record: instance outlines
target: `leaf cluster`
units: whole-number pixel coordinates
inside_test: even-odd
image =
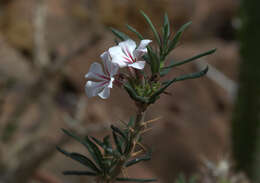
[[[125,123],[125,128],[121,129],[113,125],[111,125],[114,147],[111,141],[110,136],[106,136],[101,140],[91,136],[92,137],[86,136],[84,139],[67,130],[63,129],[62,130],[64,133],[83,145],[87,150],[90,155],[90,158],[84,155],[76,152],[69,152],[57,146],[57,150],[66,156],[86,167],[87,169],[83,171],[72,170],[64,171],[63,174],[66,175],[77,175],[94,176],[99,178],[107,182],[113,179],[117,181],[147,182],[152,182],[157,180],[155,179],[140,179],[136,178],[116,177],[111,177],[115,168],[122,160],[129,160],[124,163],[123,167],[129,167],[141,162],[146,161],[151,159],[151,152],[148,152],[142,156],[131,158],[132,143],[133,133],[135,133],[131,130],[134,124],[134,118],[131,118],[128,123]]]
[[[196,60],[200,58],[214,53],[217,49],[211,49],[207,51],[186,59],[178,61],[170,61],[170,64],[166,65],[167,56],[176,48],[183,33],[191,24],[191,22],[189,22],[180,27],[176,32],[172,31],[169,19],[166,13],[164,16],[164,19],[161,28],[161,32],[157,31],[154,25],[148,16],[141,10],[141,13],[152,32],[154,36],[155,40],[155,47],[153,48],[150,46],[147,47],[147,53],[143,57],[144,59],[150,67],[151,76],[148,79],[147,76],[145,84],[141,89],[145,88],[145,91],[140,92],[140,86],[137,85],[130,82],[124,85],[125,90],[126,90],[131,98],[136,101],[148,105],[154,103],[167,88],[172,84],[176,82],[185,80],[198,78],[203,76],[208,72],[208,67],[200,71],[176,77],[166,81],[161,82],[160,79],[164,76],[168,74],[172,69],[176,67]],[[112,33],[118,38],[122,41],[130,39],[128,35],[116,29],[111,28]],[[142,40],[146,38],[133,27],[129,25],[126,25],[128,29],[136,35],[138,39]],[[155,85],[160,87],[153,90]]]

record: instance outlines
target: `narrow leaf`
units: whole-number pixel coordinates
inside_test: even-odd
[[[78,153],[70,153],[58,147],[57,146],[57,150],[62,153],[68,157],[69,157],[85,166],[91,169],[96,172],[101,172],[91,160],[83,155],[82,155]]]
[[[169,37],[170,33],[170,24],[169,19],[167,13],[165,13],[164,18],[164,26],[162,26],[166,28],[165,31],[167,38]]]
[[[162,77],[168,74],[171,70],[171,68],[165,68],[165,67],[161,69],[160,72],[160,76]],[[170,61],[170,65],[171,65],[175,62],[173,61],[174,60]]]
[[[113,149],[109,146],[103,142],[102,142],[94,137],[91,137],[92,140],[97,143],[100,147],[104,149],[106,153],[112,154],[113,153]]]
[[[159,95],[165,91],[173,82],[175,82],[176,79],[175,78],[165,83],[165,85],[154,93],[150,98],[150,99],[149,103],[153,103],[158,99]]]
[[[168,66],[163,68],[163,70],[166,69],[170,69],[177,66],[185,64],[189,62],[191,62],[205,56],[212,54],[216,51],[216,49],[212,49],[210,50],[205,52],[192,57],[181,61],[179,61],[175,63],[171,64]]]
[[[104,143],[99,140],[96,138],[91,136],[91,139],[95,142],[101,147],[103,148],[104,147]]]
[[[116,178],[117,181],[132,182],[154,182],[158,180],[156,179],[145,179],[131,178]]]
[[[108,135],[103,138],[103,142],[107,147],[112,148],[110,142],[109,143],[110,139],[110,135]]]
[[[120,129],[113,125],[111,125],[111,129],[115,132],[119,134],[127,141],[127,137],[126,136]]]
[[[131,32],[135,33],[140,40],[143,40],[144,38],[136,29],[131,26],[127,24],[126,25],[127,27]]]
[[[114,35],[120,39],[122,41],[129,39],[129,36],[128,36],[124,33],[114,28],[110,27],[110,29]]]
[[[154,74],[158,72],[159,72],[160,68],[160,61],[157,56],[155,52],[151,49],[146,49],[148,50],[148,54],[150,58],[150,61],[152,74]]]
[[[88,143],[89,147],[88,149],[91,154],[93,156],[93,160],[94,158],[96,162],[100,167],[100,168],[104,170],[103,159],[102,153],[101,152],[95,143],[94,143],[90,140],[88,136],[85,138],[87,145]]]
[[[129,127],[133,127],[135,122],[135,117],[133,116],[131,116],[127,126]]]
[[[126,91],[127,91],[130,97],[136,101],[143,102],[141,103],[146,103],[149,101],[143,97],[139,96],[135,91],[130,85],[131,84],[124,84],[124,87]]]
[[[159,35],[154,26],[152,22],[148,16],[142,11],[140,11],[141,13],[144,17],[146,21],[149,25],[152,30],[153,33],[158,44],[159,45],[161,45],[161,43]]]
[[[100,160],[93,148],[92,149],[91,143],[92,143],[88,138],[88,136],[86,140],[87,141],[82,140],[81,138],[70,132],[64,129],[62,129],[64,133],[76,140],[85,146],[88,150],[92,157],[95,161],[100,167],[100,168],[104,168],[100,165]],[[97,148],[100,154],[101,154],[101,153],[98,148]]]
[[[93,172],[85,171],[64,171],[63,174],[66,175],[75,175],[79,176],[83,175],[90,176],[97,176],[98,174]]]
[[[88,149],[88,144],[82,139],[78,136],[73,133],[68,131],[69,130],[62,129],[63,132],[67,135],[71,137],[75,140],[81,143],[82,144]]]
[[[168,51],[167,49],[167,54],[169,54],[169,52],[173,50],[176,46],[183,32],[191,23],[192,22],[187,22],[189,23],[184,24],[176,33],[173,38],[174,39],[170,41]]]
[[[163,34],[163,51],[166,47],[167,50],[168,41],[170,34],[170,24],[167,13],[165,13],[164,18],[164,24],[162,28]]]
[[[156,100],[156,96],[157,97],[167,89],[172,83],[185,80],[198,78],[203,76],[207,73],[208,69],[208,65],[206,68],[201,71],[185,75],[178,77],[164,83],[163,82],[164,86],[155,92],[150,98],[150,103],[152,103]]]
[[[201,71],[192,73],[190,74],[185,75],[175,78],[175,82],[186,80],[190,79],[194,79],[204,76],[208,71],[208,65],[206,68]]]
[[[147,161],[151,159],[151,158],[150,154],[146,154],[148,155],[138,158],[136,158],[127,162],[125,166],[128,167],[138,163],[142,161]]]
[[[118,151],[122,156],[123,153],[122,148],[122,144],[120,142],[119,138],[115,132],[114,131],[112,132],[115,143]]]

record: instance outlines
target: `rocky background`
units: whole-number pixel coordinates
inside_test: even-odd
[[[15,133],[7,140],[0,141],[0,179],[8,175],[14,175],[34,157],[28,154],[39,151],[40,157],[25,173],[29,182],[62,182],[73,182],[77,183],[89,181],[88,177],[66,177],[61,174],[62,170],[83,168],[55,151],[55,144],[63,145],[67,149],[84,153],[84,149],[78,144],[63,138],[60,128],[74,129],[85,134],[84,129],[90,129],[89,134],[102,137],[109,133],[107,126],[111,123],[116,123],[120,120],[126,120],[134,113],[135,107],[125,92],[117,88],[113,89],[110,99],[102,100],[98,98],[88,99],[84,93],[85,80],[84,76],[92,62],[100,60],[99,55],[114,44],[114,37],[108,28],[112,26],[132,35],[125,27],[126,23],[131,25],[152,40],[152,35],[139,10],[146,12],[157,27],[161,25],[164,13],[168,13],[173,29],[177,30],[181,25],[189,21],[193,22],[191,27],[186,31],[177,49],[172,54],[169,59],[183,59],[213,48],[219,49],[215,54],[202,59],[203,63],[208,62],[232,80],[237,81],[237,68],[239,63],[238,44],[236,40],[236,30],[240,23],[237,18],[238,1],[234,0],[125,0],[16,0],[0,0],[0,7],[0,130],[3,135],[9,123],[16,126]],[[168,91],[173,95],[162,97],[157,104],[152,106],[147,115],[147,119],[162,117],[154,126],[152,131],[146,134],[144,139],[145,145],[153,148],[153,156],[152,160],[129,169],[127,174],[138,177],[157,177],[159,182],[172,183],[180,173],[191,175],[202,171],[205,166],[205,159],[216,164],[220,161],[227,158],[233,160],[230,156],[230,120],[234,95],[225,89],[227,83],[220,84],[207,77],[175,84]],[[198,70],[196,63],[190,63],[185,66],[179,67],[172,71],[172,77]],[[39,11],[44,18],[43,27],[37,27],[37,19]],[[16,160],[22,162],[17,166]],[[47,71],[54,70],[50,75]],[[43,38],[41,44],[41,34]]]

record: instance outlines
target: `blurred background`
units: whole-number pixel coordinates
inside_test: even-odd
[[[198,61],[172,70],[171,77],[197,71],[203,66],[210,64],[210,70],[208,75],[200,79],[177,83],[168,90],[172,96],[165,96],[149,109],[146,120],[162,117],[154,126],[152,130],[144,136],[144,144],[153,150],[152,161],[139,164],[128,170],[129,176],[142,177],[156,177],[160,182],[173,183],[181,173],[188,177],[196,174],[206,183],[214,182],[212,177],[221,173],[226,176],[230,176],[229,168],[236,164],[233,158],[231,136],[232,116],[237,90],[239,72],[238,68],[240,63],[239,44],[237,40],[237,29],[241,26],[241,21],[238,16],[239,0],[130,0],[0,0],[0,7],[0,168],[0,183],[70,183],[77,183],[93,181],[87,177],[64,176],[60,173],[64,170],[83,169],[81,166],[57,152],[55,148],[58,145],[70,150],[85,153],[85,149],[62,134],[61,128],[71,129],[82,135],[90,134],[101,138],[109,133],[109,124],[123,120],[127,121],[135,111],[135,107],[126,92],[117,88],[113,88],[110,99],[86,98],[84,91],[85,81],[84,77],[93,61],[100,61],[99,55],[113,45],[115,38],[107,27],[114,27],[133,36],[126,28],[125,23],[130,24],[149,39],[153,39],[152,35],[139,10],[143,10],[151,19],[158,29],[162,23],[164,12],[168,13],[172,27],[175,31],[188,21],[192,21],[192,25],[185,31],[180,43],[170,56],[168,60],[179,60],[190,57],[213,48],[217,48],[217,52]]]

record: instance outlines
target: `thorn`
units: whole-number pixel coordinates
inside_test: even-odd
[[[142,134],[143,134],[147,132],[152,130],[152,128],[146,128],[148,129],[144,129],[144,130],[139,133]]]
[[[130,127],[129,126],[129,130],[132,132],[134,132],[134,129]]]
[[[138,144],[146,153],[147,149],[144,145],[140,144],[142,143],[137,142],[137,146]]]
[[[143,151],[142,149],[138,151],[131,154],[132,157],[136,156],[144,152]]]
[[[122,171],[122,173],[124,177],[128,178],[129,177],[127,172],[125,168],[123,166]]]
[[[127,125],[123,120],[119,120],[119,122],[123,124],[123,125],[127,127]]]
[[[162,117],[157,117],[157,118],[150,120],[147,121],[142,123],[142,125],[146,125],[150,123],[152,123],[159,120],[160,119],[162,119]]]
[[[163,94],[170,96],[172,96],[172,93],[164,91]]]

